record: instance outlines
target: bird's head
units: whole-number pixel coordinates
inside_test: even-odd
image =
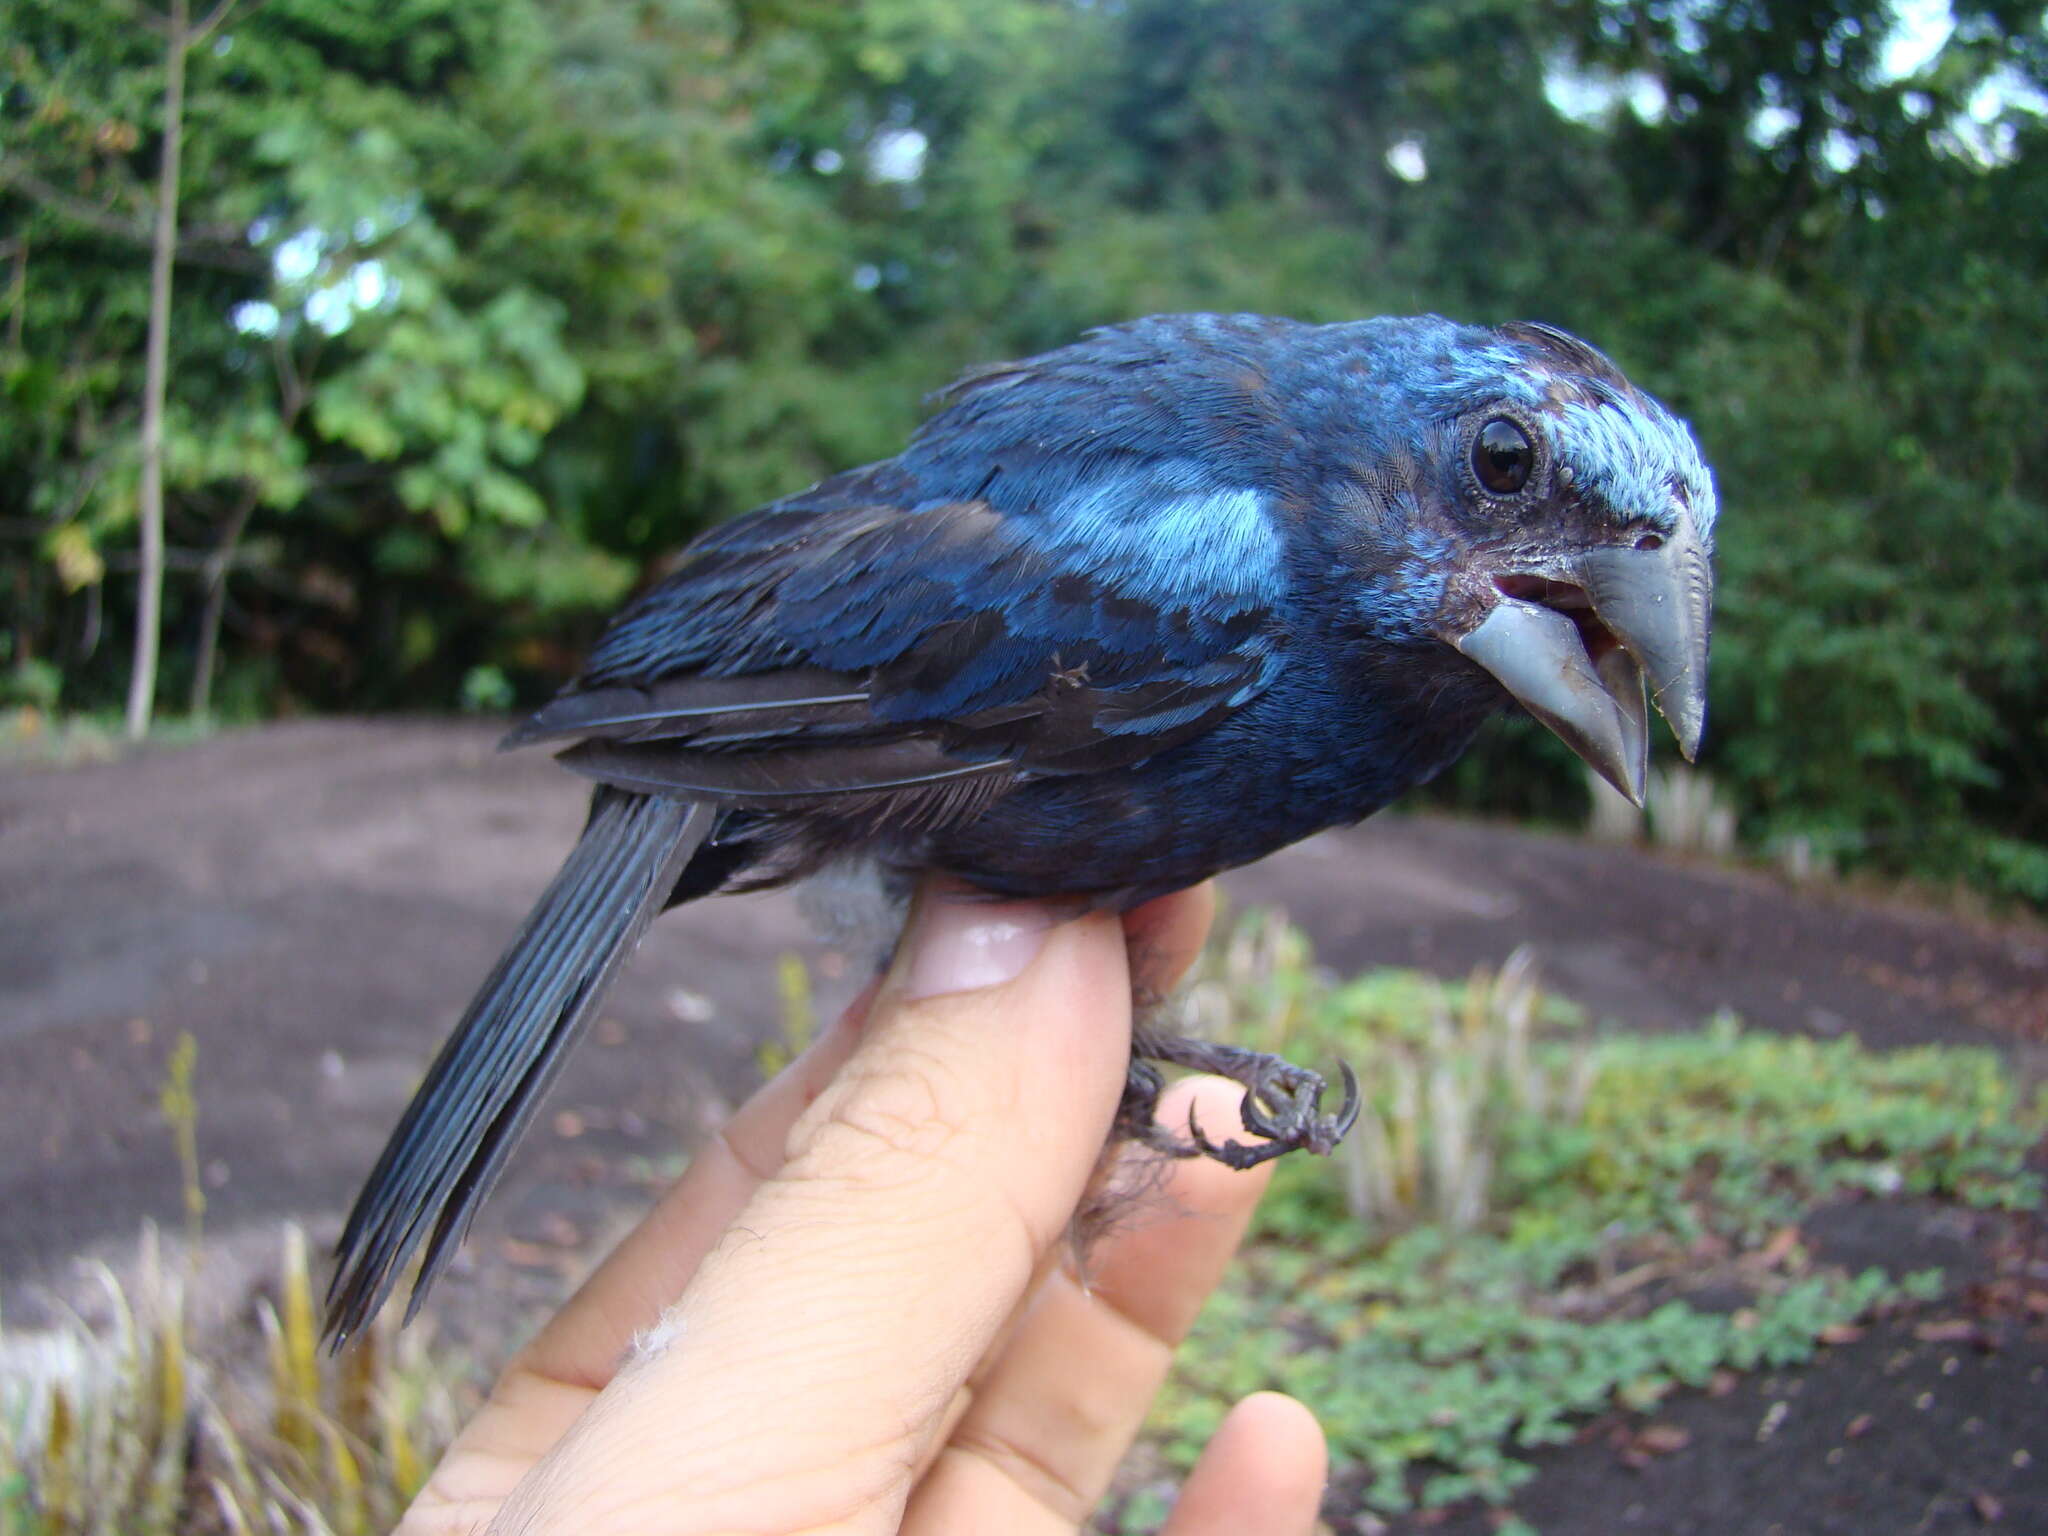
[[[1403,564],[1429,579],[1408,583],[1404,602],[1415,633],[1448,645],[1486,673],[1631,800],[1641,804],[1648,757],[1647,696],[1664,715],[1688,760],[1696,753],[1704,720],[1712,593],[1711,552],[1717,507],[1712,479],[1686,426],[1634,385],[1597,349],[1549,325],[1513,324],[1494,330],[1409,321],[1397,348],[1409,354],[1380,379],[1408,423],[1424,422],[1395,467]]]

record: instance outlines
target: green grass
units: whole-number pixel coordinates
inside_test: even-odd
[[[1693,1035],[1589,1039],[1571,1011],[1537,993],[1525,961],[1457,987],[1394,971],[1342,985],[1317,974],[1297,933],[1255,914],[1226,943],[1196,987],[1196,1010],[1231,1016],[1229,1035],[1315,1063],[1341,1057],[1358,1064],[1394,1177],[1349,1183],[1308,1158],[1284,1161],[1238,1270],[1204,1315],[1152,1423],[1152,1445],[1171,1465],[1186,1466],[1234,1400],[1260,1388],[1284,1389],[1311,1404],[1329,1432],[1338,1475],[1363,1482],[1368,1504],[1386,1512],[1478,1497],[1504,1507],[1532,1473],[1526,1451],[1568,1439],[1584,1416],[1616,1407],[1648,1409],[1674,1389],[1809,1358],[1830,1332],[1896,1300],[1938,1293],[1939,1274],[1847,1273],[1814,1260],[1796,1225],[1816,1204],[1844,1194],[1911,1195],[1985,1206],[2037,1206],[2043,1192],[2023,1165],[2044,1115],[2022,1103],[1999,1056],[1979,1049],[1866,1052],[1859,1045],[1748,1033],[1726,1018]],[[1115,1530],[1151,1529],[1149,1517],[1130,1509]],[[1720,1300],[1710,1309],[1690,1299],[1704,1281]],[[1449,1198],[1481,1183],[1483,1200]]]

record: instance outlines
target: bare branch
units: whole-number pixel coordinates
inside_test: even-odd
[[[261,274],[268,271],[268,263],[261,253],[243,248],[213,244],[194,244],[181,241],[177,247],[177,259],[185,265],[207,267],[215,270],[249,274]]]
[[[140,246],[149,247],[153,237],[151,228],[139,219],[128,220],[112,208],[77,197],[18,165],[0,167],[0,189],[14,188],[50,210],[98,232]],[[203,226],[192,238],[181,238],[176,245],[176,257],[184,263],[240,273],[262,273],[268,269],[263,254],[232,243],[241,231],[232,225]],[[1,254],[11,254],[11,245]]]
[[[216,551],[169,546],[163,551],[163,563],[166,570],[207,572],[215,557]],[[139,570],[142,558],[137,552],[119,549],[105,551],[101,558],[109,571],[125,573]],[[228,560],[228,564],[236,568],[260,565],[268,558],[262,551],[236,551]]]
[[[307,400],[308,391],[285,335],[285,328],[280,325],[272,334],[272,357],[278,383],[281,420],[287,431],[294,425]]]
[[[187,34],[187,46],[195,46],[203,41],[228,18],[235,9],[240,0],[219,0],[214,9]]]
[[[111,209],[76,196],[48,182],[18,164],[0,167],[0,187],[17,187],[37,202],[92,228],[138,244],[148,244],[151,237],[150,228],[138,219],[124,218]]]

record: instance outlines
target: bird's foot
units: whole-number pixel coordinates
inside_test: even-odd
[[[1358,1083],[1349,1065],[1340,1064],[1345,1097],[1334,1115],[1320,1110],[1325,1078],[1274,1055],[1211,1042],[1139,1034],[1116,1124],[1123,1134],[1151,1148],[1179,1157],[1203,1155],[1241,1171],[1298,1149],[1328,1156],[1356,1122],[1360,1107]],[[1154,1061],[1224,1076],[1247,1088],[1239,1113],[1244,1129],[1265,1140],[1252,1143],[1211,1141],[1190,1111],[1185,1141],[1152,1117],[1163,1081]]]

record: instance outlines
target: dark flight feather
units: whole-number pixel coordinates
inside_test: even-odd
[[[410,1250],[426,1237],[426,1252],[408,1316],[460,1242],[468,1223],[573,1043],[649,921],[657,914],[717,817],[714,807],[599,790],[583,835],[435,1060],[358,1199],[339,1246],[346,1257],[329,1288],[330,1330],[344,1338],[382,1306]]]
[[[757,722],[764,735],[776,732],[783,717],[814,727],[840,718],[867,719],[868,689],[863,678],[799,668],[739,678],[692,676],[661,680],[644,687],[619,686],[566,695],[550,703],[506,736],[500,744],[502,751],[546,740],[599,738],[626,741],[695,737],[710,732],[731,733],[735,717]]]
[[[847,747],[741,753],[684,752],[652,744],[591,741],[560,754],[562,764],[599,782],[639,792],[703,799],[725,807],[782,811],[815,807],[837,797],[919,789],[930,784],[974,776],[1015,776],[1008,762],[964,762],[947,756],[934,739],[914,737],[903,740]]]

